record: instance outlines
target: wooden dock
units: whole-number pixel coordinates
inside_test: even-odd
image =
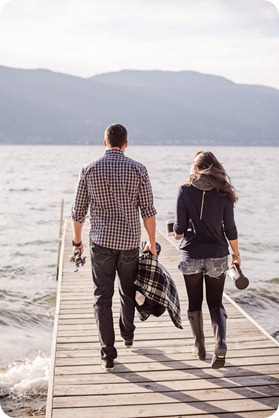
[[[227,329],[228,354],[225,368],[214,370],[209,367],[214,347],[213,333],[206,304],[204,301],[205,334],[208,357],[206,361],[201,361],[192,356],[191,350],[193,339],[187,318],[187,297],[182,275],[177,269],[178,259],[178,250],[158,231],[156,240],[161,244],[162,250],[159,259],[171,274],[177,284],[181,305],[183,324],[183,331],[175,328],[167,313],[158,318],[151,317],[143,323],[136,317],[136,329],[133,349],[127,349],[119,335],[118,322],[119,296],[116,287],[113,307],[118,355],[113,373],[106,373],[101,369],[98,337],[93,312],[93,290],[90,266],[90,259],[87,246],[87,264],[76,273],[68,258],[71,253],[71,232],[69,224],[64,231],[62,242],[57,297],[57,305],[55,319],[46,418],[64,418],[187,417],[243,417],[260,418],[273,416],[279,404],[279,344],[244,313],[230,298],[225,295],[224,304],[228,314]],[[88,225],[85,226],[84,237],[88,235]]]

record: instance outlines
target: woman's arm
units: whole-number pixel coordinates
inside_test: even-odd
[[[238,240],[238,234],[234,218],[234,209],[233,204],[231,201],[227,201],[224,212],[223,221],[224,227],[224,231],[228,241],[231,248],[232,254],[231,265],[234,263],[241,264],[240,255],[239,257]]]
[[[240,267],[241,263],[240,255],[239,251],[238,246],[238,239],[233,239],[235,240],[229,240],[229,242],[232,252],[232,256],[231,265],[235,263],[237,263]]]
[[[176,218],[173,229],[174,231],[174,237],[176,240],[180,240],[184,236],[184,232],[186,229],[186,225],[188,225],[188,220],[187,211],[183,197],[183,191],[182,186],[179,190],[177,199],[176,208]]]

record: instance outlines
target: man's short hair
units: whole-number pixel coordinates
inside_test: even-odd
[[[120,124],[115,123],[108,126],[105,131],[105,141],[106,139],[108,145],[112,147],[118,147],[122,148],[123,146],[127,141],[127,131],[125,127]]]

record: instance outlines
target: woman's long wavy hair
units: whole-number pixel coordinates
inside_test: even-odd
[[[194,182],[201,179],[206,181],[209,185],[216,189],[220,194],[227,196],[234,204],[237,200],[235,189],[231,183],[230,179],[221,163],[217,159],[212,152],[199,151],[195,154],[190,172],[190,177],[186,180],[186,185],[190,185]]]

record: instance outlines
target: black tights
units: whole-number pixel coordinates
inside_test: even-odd
[[[189,275],[184,275],[184,278],[188,295],[188,310],[191,312],[201,310],[202,306],[203,296],[203,277],[205,278],[206,298],[209,310],[222,307],[222,299],[224,287],[225,279],[225,274],[220,275],[218,278],[211,277],[200,272],[200,273]]]

